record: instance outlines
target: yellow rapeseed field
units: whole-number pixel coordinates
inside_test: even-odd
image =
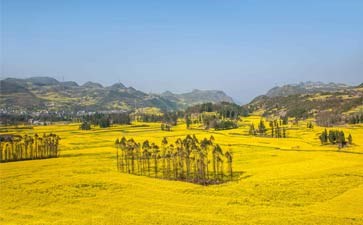
[[[187,130],[185,124],[177,125],[171,132],[161,131],[158,123],[137,123],[103,129],[95,128],[89,131],[78,130],[79,124],[64,124],[18,129],[9,127],[1,128],[3,133],[39,134],[53,132],[61,137],[59,158],[5,163],[0,164],[0,224],[124,224],[335,224],[363,224],[363,126],[359,125],[333,128],[352,134],[354,145],[338,151],[338,147],[331,145],[321,146],[318,137],[323,128],[315,126],[312,130],[307,128],[305,122],[300,122],[299,126],[289,125],[288,138],[284,139],[248,136],[248,127],[253,121],[256,125],[260,118],[251,116],[243,119],[240,123],[241,127],[237,129],[220,131],[196,129]],[[224,150],[232,149],[234,157],[234,170],[242,173],[239,180],[218,185],[203,186],[184,182],[164,180],[119,173],[116,167],[116,149],[114,145],[115,139],[124,136],[140,142],[146,139],[157,144],[165,137],[172,141],[187,134],[194,134],[199,138],[213,136]]]

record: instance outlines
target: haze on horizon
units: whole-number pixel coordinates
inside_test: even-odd
[[[363,1],[259,1],[151,1],[79,1],[37,1],[1,0],[1,78],[12,77],[49,76],[61,80],[72,80],[81,84],[87,81],[93,81],[108,85],[119,82],[146,92],[161,92],[168,90],[178,93],[190,91],[194,89],[215,89],[222,90],[239,102],[246,103],[254,97],[264,93],[273,86],[310,80],[316,81],[358,84],[362,82],[363,68]]]

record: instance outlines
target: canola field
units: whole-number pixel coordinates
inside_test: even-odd
[[[363,125],[336,127],[352,135],[354,145],[338,151],[337,146],[329,145],[321,146],[318,137],[323,128],[317,127],[308,130],[302,121],[299,126],[290,125],[286,139],[247,136],[249,123],[259,121],[258,117],[243,118],[240,128],[221,131],[194,129],[187,130],[185,124],[177,125],[171,132],[161,131],[159,123],[135,123],[131,125],[114,126],[106,129],[96,128],[89,131],[78,130],[79,124],[63,124],[20,128],[1,127],[1,133],[39,134],[53,132],[61,137],[59,158],[5,163],[0,164],[0,224],[160,224],[363,224]],[[140,141],[147,139],[159,145],[163,137],[167,137],[170,142],[180,137],[185,137],[186,134],[194,134],[199,138],[214,136],[216,141],[224,149],[233,151],[233,170],[241,173],[239,180],[217,185],[206,186],[178,181],[163,180],[117,172],[115,139],[123,136]]]

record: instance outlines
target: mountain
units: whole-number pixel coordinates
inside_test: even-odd
[[[17,105],[21,105],[24,108],[34,107],[34,109],[38,109],[44,107],[45,107],[45,101],[39,98],[31,92],[25,87],[26,84],[22,81],[20,81],[16,79],[6,79],[0,81],[0,104],[2,109],[4,107],[2,106],[7,106],[13,109],[18,109]]]
[[[180,94],[175,94],[169,91],[167,91],[161,94],[162,97],[171,101],[176,102],[177,102],[179,107],[181,108],[185,108],[189,106],[208,102],[216,103],[221,102],[228,102],[232,103],[234,102],[232,98],[227,95],[222,91],[216,90],[198,90],[196,89],[191,92]]]
[[[79,86],[76,82],[72,81],[64,81],[66,82],[61,82],[60,84],[65,87],[78,87]]]
[[[246,105],[250,112],[256,114],[261,114],[265,116],[285,116],[300,118],[314,117],[317,118],[324,113],[328,113],[336,117],[339,115],[340,119],[344,119],[343,117],[350,115],[363,110],[363,87],[359,86],[350,86],[343,84],[330,83],[326,84],[321,82],[307,82],[296,85],[285,85],[281,87],[275,87],[270,90],[264,95],[258,96]]]
[[[109,89],[114,90],[122,89],[125,89],[127,87],[121,83],[116,83],[111,86],[107,88]]]
[[[57,80],[53,78],[49,77],[33,77],[25,79],[25,81],[30,83],[36,86],[43,86],[58,85],[60,82]]]
[[[345,84],[333,83],[313,82],[309,81],[307,82],[302,82],[298,84],[290,84],[279,87],[275,87],[269,90],[266,94],[266,96],[270,97],[283,96],[287,96],[297,94],[309,94],[323,92],[334,92],[341,91],[346,89],[351,88],[351,87]]]
[[[27,79],[8,78],[1,80],[0,87],[1,98],[0,99],[0,109],[13,110],[52,110],[61,111],[65,110],[74,111],[86,110],[90,111],[107,110],[130,110],[135,108],[153,107],[165,110],[179,110],[195,104],[209,102],[223,102],[221,101],[233,102],[233,100],[222,91],[209,91],[193,90],[192,92],[183,94],[174,94],[170,92],[166,92],[160,95],[154,94],[147,94],[132,87],[127,87],[123,84],[119,82],[105,88],[99,83],[90,82],[80,85],[73,81],[60,82],[54,78],[48,77],[32,77]]]
[[[87,82],[83,84],[82,87],[87,88],[103,88],[103,86],[101,84],[93,82]]]

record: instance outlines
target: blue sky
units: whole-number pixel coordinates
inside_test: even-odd
[[[240,102],[247,102],[257,95],[262,94],[273,86],[310,80],[314,81],[339,82],[357,84],[363,82],[363,1],[359,0],[336,1],[332,0],[306,1],[262,1],[257,0],[225,1],[218,0],[202,1],[89,1],[65,0],[59,1],[37,0],[31,1],[1,0],[1,77],[51,76],[61,80],[74,80],[81,84],[90,80],[107,85],[120,81],[126,85],[148,92],[161,92],[167,90],[180,93],[196,89],[221,89]]]

